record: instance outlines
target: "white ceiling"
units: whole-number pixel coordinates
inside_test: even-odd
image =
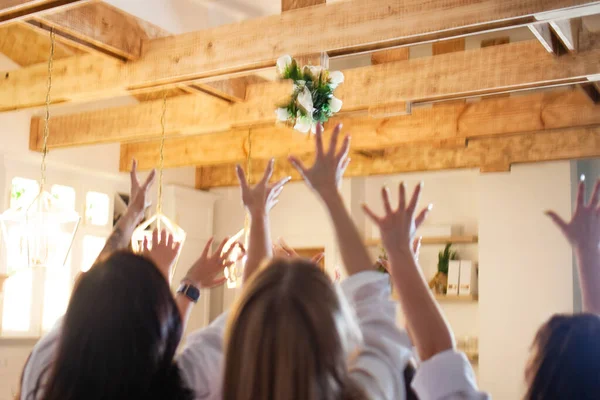
[[[161,27],[174,34],[199,30],[267,15],[277,14],[281,13],[281,0],[155,0],[104,0],[107,2],[127,12]]]

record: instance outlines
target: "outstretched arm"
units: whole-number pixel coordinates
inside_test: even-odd
[[[259,268],[262,261],[272,256],[272,244],[270,236],[270,229],[269,214],[271,210],[278,202],[278,197],[282,191],[284,186],[292,178],[288,177],[284,178],[273,184],[268,184],[273,172],[274,160],[271,159],[260,182],[253,187],[249,186],[244,172],[240,165],[237,166],[237,173],[241,188],[243,202],[250,217],[250,229],[246,263],[245,264],[243,282],[247,281],[255,271]]]
[[[572,246],[577,260],[583,303],[583,311],[591,313],[600,314],[600,209],[599,205],[600,195],[600,179],[596,182],[590,202],[585,203],[585,184],[582,177],[578,190],[576,209],[570,222],[566,222],[553,211],[547,211],[547,215],[553,220]]]
[[[348,156],[350,145],[350,137],[346,135],[340,149],[337,153],[338,138],[342,128],[341,124],[336,126],[333,132],[328,150],[324,151],[323,140],[323,127],[318,125],[315,137],[316,145],[316,157],[314,165],[307,169],[297,157],[290,157],[290,161],[303,177],[305,181],[319,196],[325,205],[332,221],[343,261],[349,275],[371,269],[372,264],[365,245],[348,211],[338,190],[345,170],[350,160]]]
[[[399,204],[396,210],[392,209],[387,188],[382,188],[382,196],[385,214],[382,218],[378,216],[365,205],[364,210],[380,229],[383,243],[388,255],[390,272],[395,286],[398,290],[400,302],[403,308],[413,339],[421,360],[425,361],[437,354],[454,347],[453,336],[449,326],[431,292],[417,262],[412,246],[416,230],[423,222],[431,206],[423,210],[416,219],[414,217],[422,186],[417,186],[409,203],[406,203],[405,185],[401,183],[399,190]]]
[[[124,215],[119,219],[100,254],[97,259],[105,258],[114,252],[119,250],[128,249],[133,232],[142,220],[146,210],[149,205],[149,197],[148,193],[154,182],[155,176],[155,170],[151,171],[144,183],[140,185],[137,175],[137,163],[134,159],[130,176],[131,180],[130,197],[130,203]]]

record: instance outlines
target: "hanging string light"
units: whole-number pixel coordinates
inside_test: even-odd
[[[246,257],[240,258],[242,250],[236,243],[244,236],[244,246],[248,249],[250,217],[248,213],[246,212],[244,224],[244,228],[239,231],[228,240],[223,249],[222,254],[228,251],[232,246],[236,246],[229,255],[229,260],[234,263],[230,266],[224,268],[224,274],[227,279],[227,288],[236,288],[241,286],[242,279],[246,260]],[[252,175],[251,161],[252,147],[252,130],[249,128],[247,141],[248,143],[248,149],[246,163],[246,168],[248,179],[248,184],[251,185]]]
[[[180,253],[186,238],[186,232],[174,222],[169,219],[163,212],[163,183],[164,161],[164,151],[166,131],[166,123],[167,101],[166,93],[164,91],[161,118],[161,140],[159,153],[158,180],[157,211],[154,215],[142,223],[134,232],[132,238],[132,247],[135,252],[142,252],[144,239],[147,238],[151,246],[152,233],[155,228],[160,232],[164,231],[168,234],[173,235],[174,241],[181,244],[180,249]],[[175,268],[173,268],[170,279],[172,279],[175,272]]]
[[[81,217],[72,209],[67,209],[60,203],[60,199],[44,190],[47,182],[46,169],[46,160],[48,153],[48,145],[52,81],[53,65],[55,49],[55,35],[52,29],[50,35],[50,52],[47,73],[47,89],[45,103],[45,111],[41,168],[41,176],[38,195],[28,206],[16,206],[5,211],[0,218],[3,236],[3,244],[5,248],[7,270],[9,274],[26,267],[52,267],[64,265],[70,251]]]

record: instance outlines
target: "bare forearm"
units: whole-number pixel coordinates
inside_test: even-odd
[[[398,291],[401,305],[411,332],[412,338],[422,360],[426,360],[439,353],[454,347],[454,340],[451,330],[429,288],[409,248],[403,249],[387,249],[392,271],[399,271],[392,273],[393,282]]]
[[[334,227],[343,262],[349,276],[366,270],[371,269],[371,261],[364,242],[351,218],[339,193],[337,192],[322,196],[322,198],[327,208]]]
[[[189,320],[194,304],[189,298],[182,294],[175,294],[175,299],[182,321],[184,331]]]
[[[109,256],[116,251],[123,250],[128,248],[134,231],[137,225],[137,217],[132,213],[126,212],[116,224],[111,234],[108,238],[104,247],[97,258],[101,259]]]
[[[271,257],[272,257],[272,246],[269,227],[269,216],[263,213],[255,213],[251,218],[248,251],[245,268],[244,269],[244,281],[250,278],[254,272],[258,270],[262,261]]]
[[[583,306],[583,311],[600,315],[600,251],[597,249],[586,250],[588,249],[575,249],[576,258],[580,277]]]

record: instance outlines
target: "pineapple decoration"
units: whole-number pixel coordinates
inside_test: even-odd
[[[429,283],[430,288],[437,294],[446,294],[447,288],[448,276],[449,260],[458,260],[458,253],[451,250],[452,243],[448,243],[445,247],[444,250],[439,252],[438,259],[438,271],[434,277]]]

